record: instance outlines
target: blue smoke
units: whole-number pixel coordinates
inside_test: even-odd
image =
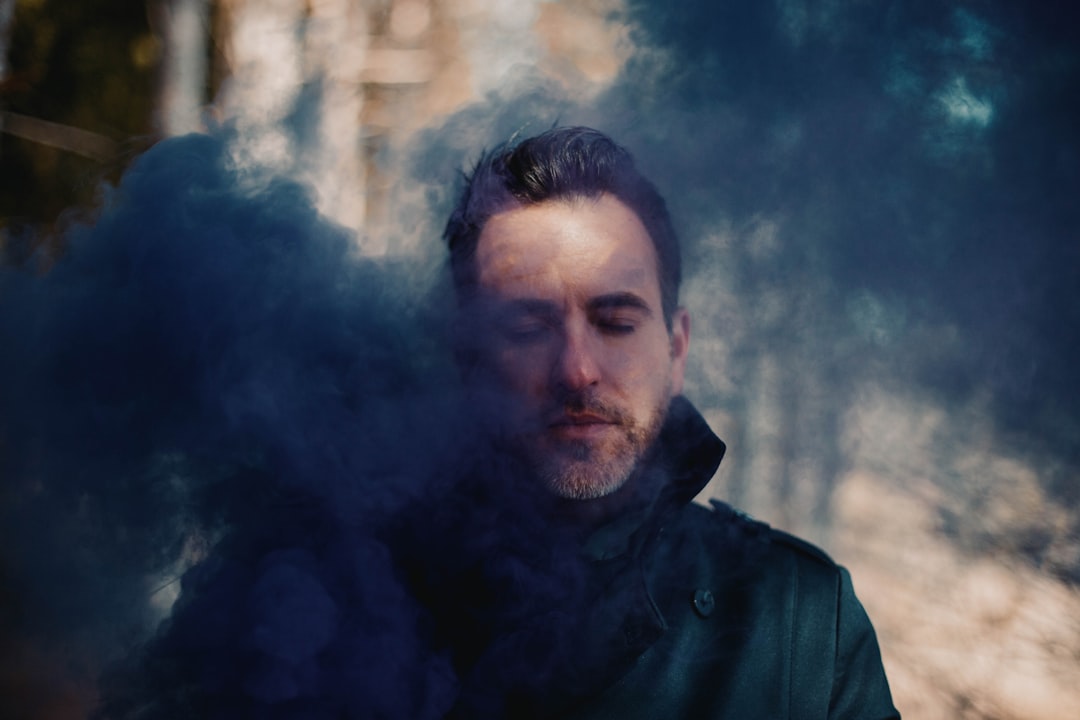
[[[378,525],[416,495],[437,488],[436,460],[447,449],[455,383],[441,337],[447,322],[424,296],[438,275],[359,258],[349,234],[319,218],[304,188],[280,179],[243,183],[229,163],[226,137],[191,136],[160,143],[139,159],[107,198],[95,222],[68,232],[65,254],[47,272],[5,267],[0,288],[0,423],[4,586],[15,590],[16,632],[38,642],[109,659],[143,636],[162,614],[151,603],[154,586],[211,552],[183,581],[182,600],[153,657],[196,655],[222,662],[206,666],[200,685],[240,692],[229,701],[271,705],[310,696],[329,681],[313,658],[338,655],[336,686],[351,688],[338,704],[365,702],[387,717],[426,717],[445,704],[451,677],[444,660],[419,645],[416,609],[395,577],[386,547],[374,538]],[[145,679],[116,680],[118,697],[166,698],[160,685],[136,693],[130,686]],[[166,679],[178,691],[183,675]]]
[[[663,3],[629,0],[624,14],[641,49],[603,101],[610,130],[627,141],[661,184],[683,224],[689,265],[714,274],[713,288],[731,287],[744,315],[704,330],[728,338],[745,322],[750,325],[728,370],[740,388],[750,383],[759,349],[778,357],[793,388],[819,379],[831,399],[821,417],[786,429],[790,451],[810,432],[819,456],[834,456],[835,474],[843,469],[839,451],[831,446],[839,412],[851,405],[855,383],[888,384],[904,394],[929,397],[951,409],[986,399],[999,447],[1040,467],[1043,487],[1059,502],[1075,508],[1073,482],[1080,458],[1080,250],[1075,240],[1080,230],[1080,94],[1077,11],[1056,4],[1036,7],[999,2],[840,3],[824,6],[792,0],[756,3]],[[775,253],[763,255],[744,240],[763,219],[775,222]],[[760,304],[779,294],[792,303],[784,319],[758,318]],[[710,246],[709,232],[732,227],[736,242],[723,249]],[[741,416],[747,401],[736,394],[715,400]],[[1080,567],[1056,566],[1052,571],[1075,581]],[[794,415],[805,398],[796,391],[785,402]],[[1031,557],[1042,567],[1041,550],[1031,547]]]
[[[781,274],[809,264],[815,274],[835,281],[838,317],[847,294],[868,288],[915,319],[954,322],[968,333],[965,355],[918,368],[911,380],[931,383],[937,393],[960,396],[989,385],[996,399],[995,411],[1004,430],[1046,438],[1056,453],[1074,454],[1080,406],[1075,364],[1080,352],[1076,233],[1080,223],[1075,196],[1080,187],[1080,101],[1074,91],[1080,74],[1075,10],[988,2],[953,5],[930,2],[838,5],[827,9],[799,2],[666,5],[632,0],[626,10],[642,42],[669,53],[668,63],[685,71],[664,76],[669,87],[636,86],[632,69],[614,93],[628,109],[667,112],[672,122],[649,121],[638,134],[665,142],[640,143],[647,156],[661,148],[665,157],[649,161],[675,170],[669,184],[689,191],[672,194],[694,224],[717,218],[717,208],[739,221],[756,212],[784,217],[789,228]]]

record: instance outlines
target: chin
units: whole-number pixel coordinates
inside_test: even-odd
[[[607,462],[607,463],[587,462],[559,463],[557,467],[546,467],[541,472],[541,480],[550,492],[563,499],[582,500],[591,500],[606,497],[615,493],[624,486],[636,462]]]

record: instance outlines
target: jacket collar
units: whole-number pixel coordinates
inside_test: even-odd
[[[660,529],[701,491],[718,466],[725,448],[691,404],[680,396],[673,400],[658,439],[634,481],[649,489],[612,521],[582,536],[544,535],[552,529],[529,503],[521,513],[507,512],[503,502],[517,502],[510,507],[522,510],[517,492],[531,492],[512,483],[496,482],[481,494],[465,493],[467,528],[460,537],[487,536],[485,523],[494,523],[489,536],[500,539],[495,549],[466,547],[460,567],[473,568],[479,573],[474,583],[451,571],[447,576],[450,586],[434,583],[435,597],[447,598],[435,605],[454,631],[446,640],[454,646],[459,670],[466,673],[454,717],[475,717],[489,704],[506,708],[506,715],[516,717],[552,717],[615,682],[668,627],[652,597],[645,574],[644,554]],[[490,595],[491,589],[520,587],[539,591],[505,597]],[[574,547],[579,553],[572,559],[559,554]],[[436,560],[436,581],[445,568]],[[514,581],[504,585],[508,568]]]
[[[659,640],[669,626],[652,595],[646,569],[646,557],[656,548],[658,531],[691,502],[714,474],[724,453],[724,446],[689,402],[680,396],[674,399],[653,451],[643,464],[639,476],[634,479],[653,491],[642,493],[638,502],[587,536],[581,550],[589,569],[588,580],[574,632],[573,653],[564,672],[544,688],[544,699],[530,698],[529,703],[551,710],[539,716],[554,716],[617,681],[646,649]]]
[[[583,541],[582,548],[585,557],[592,561],[608,560],[627,553],[637,555],[658,529],[690,502],[707,484],[719,466],[726,449],[725,444],[714,434],[700,414],[686,398],[680,395],[673,399],[656,444],[634,480],[647,489],[639,502],[630,506],[613,519],[591,531]]]
[[[674,397],[658,441],[658,452],[656,461],[668,476],[668,480],[664,485],[659,499],[662,506],[673,506],[679,508],[689,503],[705,487],[716,471],[726,451],[726,446],[712,431],[702,416],[684,396]]]

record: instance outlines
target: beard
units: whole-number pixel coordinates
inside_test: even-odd
[[[516,437],[514,443],[537,479],[552,494],[563,499],[588,500],[610,496],[626,484],[656,441],[667,414],[670,403],[670,392],[663,392],[641,422],[618,407],[585,393],[563,398],[556,412],[592,413],[612,421],[611,430],[598,440],[557,439],[543,429],[536,433]]]

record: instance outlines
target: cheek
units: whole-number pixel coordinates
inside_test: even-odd
[[[672,370],[670,347],[666,335],[655,337],[642,337],[640,342],[631,347],[620,348],[620,352],[611,356],[610,368],[613,374],[621,378],[623,383],[640,389],[659,384],[666,384]]]
[[[510,391],[519,394],[535,394],[545,387],[550,373],[550,366],[546,351],[542,348],[533,348],[527,349],[512,347],[496,350],[492,357],[492,369],[501,386]]]

